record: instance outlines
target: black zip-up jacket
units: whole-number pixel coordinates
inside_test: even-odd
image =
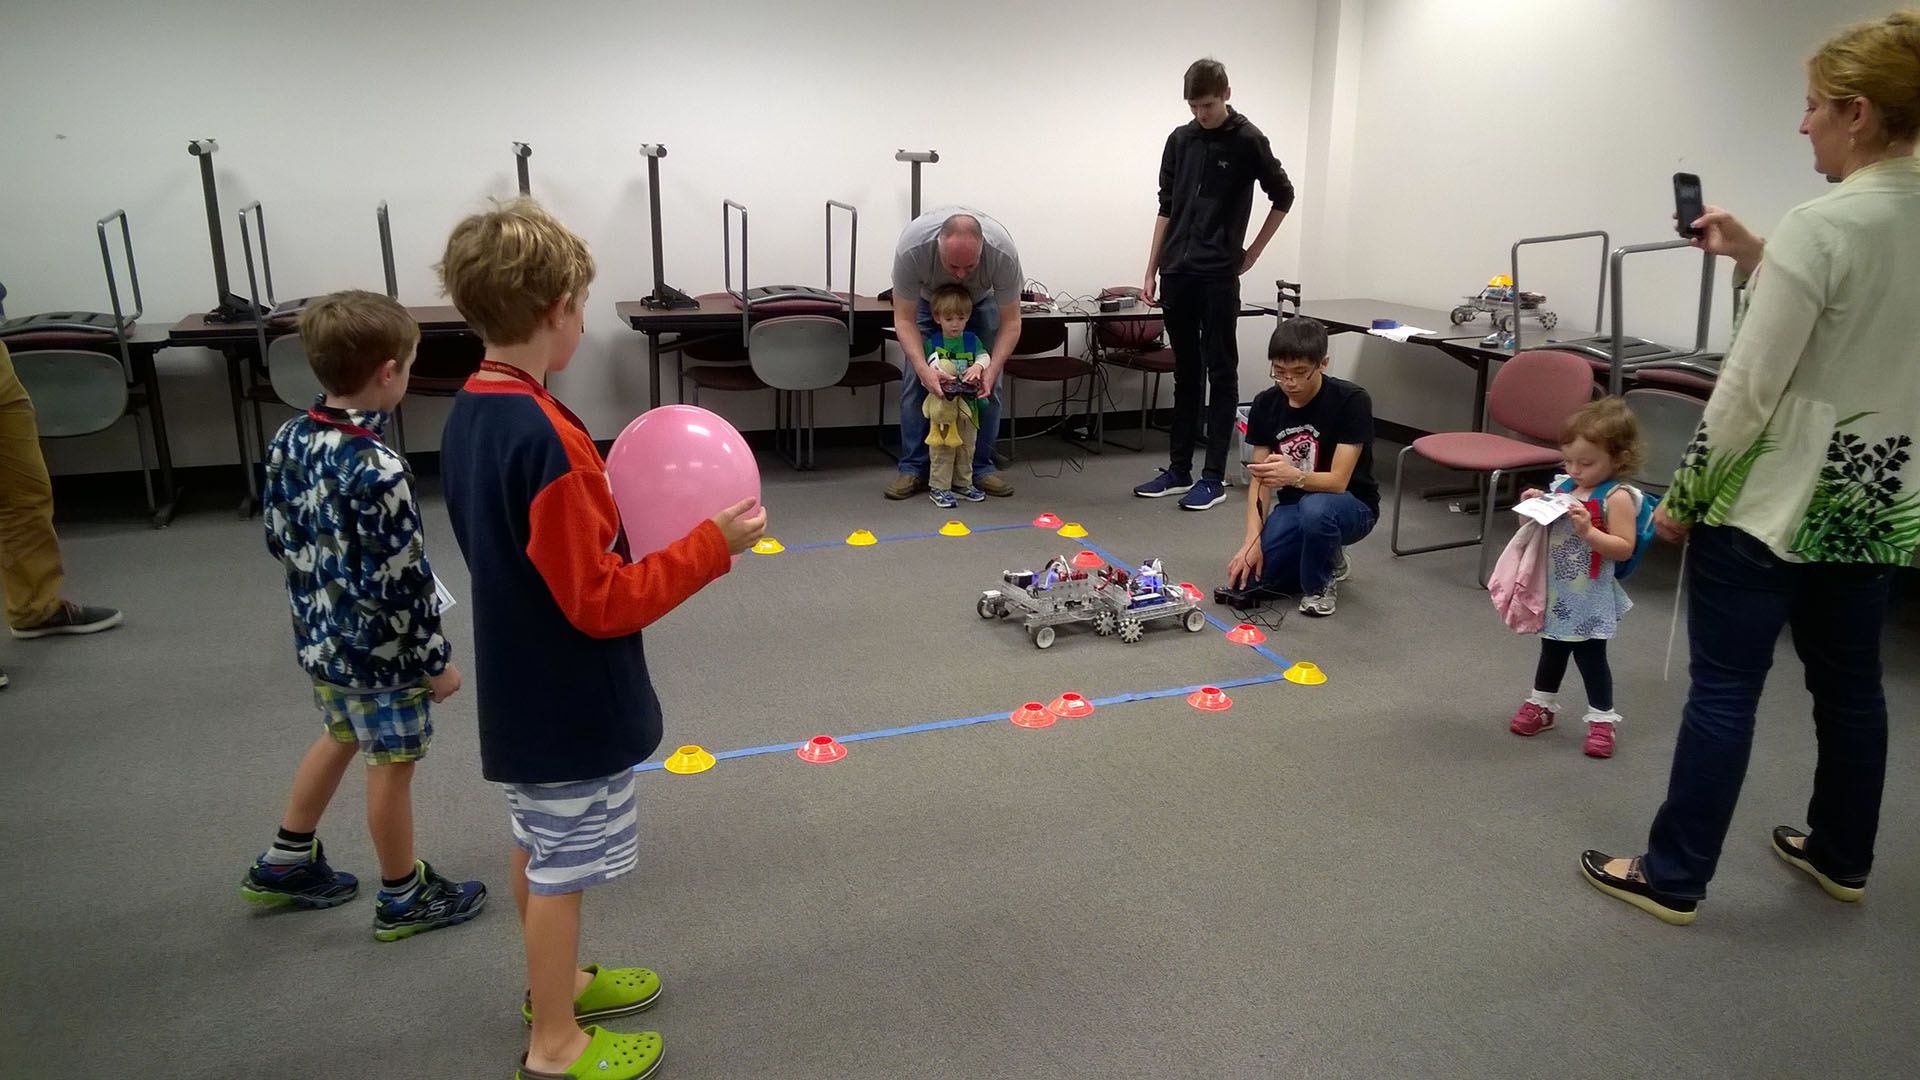
[[[1296,192],[1281,163],[1273,155],[1268,138],[1242,114],[1229,108],[1228,119],[1218,128],[1208,131],[1195,120],[1175,129],[1167,138],[1159,175],[1158,214],[1169,219],[1158,264],[1161,273],[1232,276],[1239,274],[1256,182],[1266,193],[1276,210],[1290,211]]]

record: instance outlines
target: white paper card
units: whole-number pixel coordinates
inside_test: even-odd
[[[1569,510],[1570,504],[1565,496],[1557,494],[1546,494],[1522,501],[1513,507],[1514,511],[1542,525],[1548,525],[1566,514]]]

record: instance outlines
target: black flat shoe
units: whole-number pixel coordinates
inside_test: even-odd
[[[1654,890],[1639,869],[1639,861],[1635,858],[1627,875],[1619,876],[1606,872],[1604,867],[1614,857],[1590,848],[1581,855],[1581,870],[1585,878],[1598,890],[1632,905],[1671,925],[1688,925],[1696,918],[1698,901],[1674,896]]]
[[[1859,902],[1864,896],[1866,878],[1834,878],[1819,869],[1806,857],[1804,846],[1796,846],[1787,841],[1797,839],[1804,843],[1806,834],[1787,826],[1776,826],[1772,832],[1773,851],[1784,861],[1812,877],[1829,896],[1837,900],[1850,903]]]

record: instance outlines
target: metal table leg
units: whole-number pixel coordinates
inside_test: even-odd
[[[259,511],[260,495],[254,472],[251,452],[248,446],[248,431],[245,416],[244,390],[241,366],[249,360],[247,354],[239,350],[230,348],[221,350],[227,362],[230,397],[239,461],[245,477],[245,495],[237,511],[239,516],[247,518]]]
[[[156,453],[156,470],[159,477],[160,491],[153,519],[154,528],[163,528],[170,524],[176,514],[180,490],[176,485],[155,363],[155,352],[164,343],[156,343],[150,347],[136,349],[131,352],[137,375],[144,389],[152,425],[152,435]]]

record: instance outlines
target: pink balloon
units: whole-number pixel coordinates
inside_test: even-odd
[[[618,437],[607,457],[607,474],[634,560],[663,549],[706,519],[744,499],[760,497],[760,478],[755,460],[743,437],[723,418],[699,407],[677,404],[652,409],[633,420]]]

